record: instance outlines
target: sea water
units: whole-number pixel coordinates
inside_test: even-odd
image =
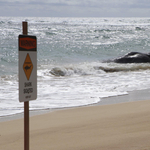
[[[133,51],[146,53],[150,53],[150,18],[38,18],[0,17],[0,116],[5,116],[23,112],[23,103],[19,103],[18,96],[18,35],[22,33],[22,21],[28,21],[28,34],[37,36],[37,62],[38,66],[37,70],[38,82],[38,91],[37,100],[30,102],[30,110],[38,110],[82,106],[97,103],[102,100],[100,98],[126,94],[130,91],[145,89],[150,87],[150,63],[142,64],[127,64],[105,63],[104,62],[124,55],[129,52]]]

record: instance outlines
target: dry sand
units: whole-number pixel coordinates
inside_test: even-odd
[[[30,118],[30,150],[150,150],[150,100],[146,101],[131,102],[118,104],[99,106],[80,107],[78,108],[68,109],[56,111],[50,113],[34,116]],[[24,131],[23,127],[24,123],[22,118],[17,120],[10,121],[4,122],[0,122],[0,150],[24,150]]]

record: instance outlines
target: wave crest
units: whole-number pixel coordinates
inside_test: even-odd
[[[142,64],[120,64],[122,65],[118,64],[120,65],[116,64],[118,65],[115,64],[111,66],[103,66],[93,67],[98,70],[102,70],[106,72],[107,73],[118,72],[122,72],[120,71],[124,72],[135,71],[142,70],[146,70],[150,69],[150,64],[144,64],[140,63]]]
[[[137,71],[141,70],[141,71],[150,69],[150,64],[124,64],[108,63],[99,63],[101,64],[96,64],[86,65],[88,64],[75,66],[69,67],[71,66],[65,67],[55,67],[50,70],[49,73],[55,76],[68,76],[77,75],[82,76],[87,75],[98,74],[107,73],[120,72],[124,72]]]

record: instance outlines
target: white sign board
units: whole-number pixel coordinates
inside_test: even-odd
[[[37,97],[37,43],[36,36],[23,35],[19,35],[19,39],[18,43],[19,47],[19,100],[20,102],[24,102],[32,100],[35,100]]]

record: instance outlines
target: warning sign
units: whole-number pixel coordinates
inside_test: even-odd
[[[20,38],[19,42],[19,46],[22,50],[25,49],[29,49],[27,50],[31,49],[35,49],[36,47],[36,39],[34,39],[30,37],[31,38],[25,37],[24,38]]]
[[[37,97],[37,48],[36,44],[37,44],[35,36],[23,35],[19,35],[18,48],[19,46],[19,100],[20,102],[24,102],[32,100],[35,100]]]
[[[19,35],[19,51],[28,51],[26,50],[32,51],[36,51],[37,42],[36,41],[36,37],[35,36],[23,35]]]
[[[33,65],[29,55],[29,54],[28,52],[24,63],[23,66],[24,71],[27,78],[28,81],[32,72],[33,66]]]

